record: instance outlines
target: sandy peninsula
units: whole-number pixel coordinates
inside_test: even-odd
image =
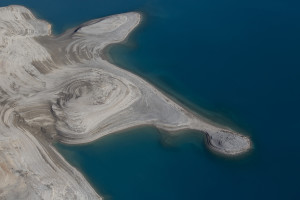
[[[55,36],[51,34],[51,25],[45,21],[37,19],[28,8],[20,6],[10,6],[0,8],[0,181],[0,199],[101,199],[79,171],[68,164],[57,151],[53,148],[52,143],[56,141],[72,144],[77,144],[91,142],[105,135],[136,126],[151,125],[170,132],[186,129],[198,130],[206,135],[208,147],[217,152],[228,155],[236,155],[246,151],[252,146],[249,138],[234,131],[226,128],[221,128],[208,120],[204,119],[178,104],[141,78],[110,63],[103,58],[103,49],[108,45],[123,41],[134,28],[140,23],[141,15],[135,12],[126,13],[93,20],[67,31],[63,35]]]

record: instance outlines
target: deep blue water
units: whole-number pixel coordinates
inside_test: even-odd
[[[127,44],[113,46],[110,50],[111,56],[115,63],[140,75],[186,105],[221,122],[246,131],[251,137],[254,143],[254,148],[251,153],[239,158],[225,158],[212,154],[203,145],[203,139],[193,136],[176,139],[161,138],[157,130],[152,128],[142,128],[108,136],[91,144],[76,146],[58,145],[59,151],[76,167],[82,171],[97,191],[110,197],[114,200],[179,199],[287,199],[300,199],[299,183],[300,177],[300,154],[299,145],[300,105],[300,2],[295,0],[187,0],[183,1],[171,0],[93,0],[86,1],[74,0],[59,1],[55,0],[35,1],[31,0],[1,0],[0,5],[21,4],[33,9],[38,15],[54,24],[55,32],[59,33],[67,28],[90,19],[127,11],[138,10],[144,13],[144,22],[131,36]]]

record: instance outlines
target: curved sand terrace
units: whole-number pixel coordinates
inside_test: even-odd
[[[107,45],[123,41],[132,30],[139,24],[141,17],[139,13],[132,12],[89,21],[56,37],[51,34],[51,25],[44,21],[36,19],[28,9],[19,6],[0,7],[0,181],[0,199],[97,199],[101,198],[78,171],[67,163],[51,145],[53,141],[59,141],[71,144],[76,144],[90,142],[105,135],[128,128],[141,125],[152,125],[168,131],[175,131],[185,129],[194,129],[205,133],[208,146],[215,151],[229,155],[235,155],[246,151],[251,147],[249,138],[229,130],[221,128],[200,118],[174,102],[138,76],[117,67],[102,58],[102,51]]]

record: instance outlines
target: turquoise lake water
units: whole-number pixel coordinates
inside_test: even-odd
[[[150,127],[139,128],[112,135],[90,144],[74,146],[58,144],[57,148],[70,163],[81,171],[99,193],[112,200],[183,199],[191,200],[210,199],[300,199],[299,183],[300,177],[300,152],[299,148],[300,132],[300,105],[300,2],[295,0],[187,0],[183,1],[173,0],[91,0],[87,1],[73,0],[60,1],[56,0],[35,1],[31,0],[0,0],[0,6],[11,4],[21,4],[33,9],[36,14],[54,25],[55,33],[59,33],[68,28],[90,19],[128,11],[140,11],[144,13],[144,22],[131,36],[127,44],[116,45],[110,49],[110,54],[114,62],[122,67],[140,75],[184,104],[220,122],[240,130],[247,131],[254,143],[254,148],[249,154],[236,158],[226,158],[210,153],[203,144],[203,138],[190,131],[186,137],[181,136],[176,138],[169,137]]]

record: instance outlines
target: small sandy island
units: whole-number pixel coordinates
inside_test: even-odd
[[[103,50],[107,45],[123,41],[134,28],[140,23],[141,15],[135,12],[116,15],[87,22],[58,36],[51,35],[51,25],[45,21],[37,19],[27,8],[19,6],[0,7],[0,181],[0,199],[101,199],[82,175],[65,161],[59,153],[52,146],[53,140],[71,144],[77,144],[90,142],[111,133],[132,127],[144,125],[151,125],[170,132],[186,129],[198,130],[206,135],[208,147],[217,152],[229,155],[236,155],[246,151],[252,146],[249,138],[229,129],[222,128],[194,114],[187,109],[176,103],[141,78],[110,63],[103,58]]]

